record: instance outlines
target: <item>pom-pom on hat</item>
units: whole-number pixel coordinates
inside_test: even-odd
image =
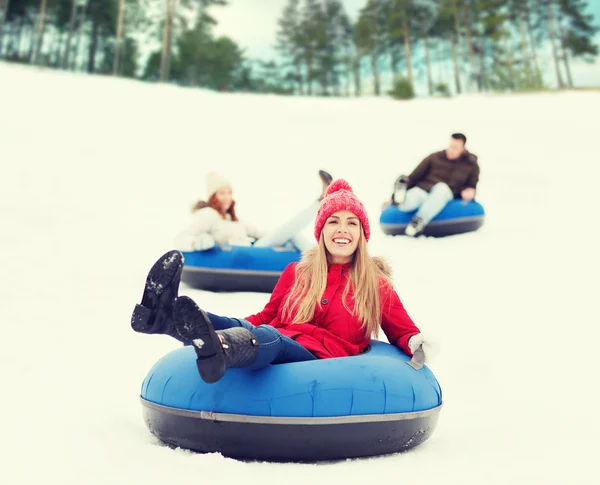
[[[346,210],[355,214],[359,219],[362,225],[364,231],[366,242],[370,237],[370,226],[366,210],[361,201],[357,198],[348,182],[343,179],[337,179],[330,184],[326,191],[325,196],[322,200],[315,221],[315,230],[314,234],[317,241],[319,241],[321,232],[327,218],[336,212],[342,210]]]
[[[219,190],[226,187],[232,189],[232,186],[228,179],[219,174],[215,172],[209,172],[206,177],[207,195],[207,199],[208,199]]]

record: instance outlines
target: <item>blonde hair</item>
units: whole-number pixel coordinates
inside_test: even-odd
[[[345,309],[358,318],[367,337],[378,336],[381,320],[380,285],[391,285],[391,274],[388,265],[380,258],[369,256],[363,228],[350,268],[350,272],[342,296],[342,301]],[[322,233],[318,245],[304,253],[301,262],[296,265],[295,281],[284,304],[283,311],[283,316],[293,323],[305,323],[313,321],[316,305],[320,305],[321,298],[326,288],[327,280],[327,253]],[[354,296],[354,308],[349,308],[346,297],[352,288]]]

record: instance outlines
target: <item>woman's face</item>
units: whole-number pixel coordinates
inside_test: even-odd
[[[232,194],[232,189],[225,187],[220,189],[215,193],[217,201],[218,201],[221,207],[222,212],[227,212],[231,206],[233,201]]]
[[[325,246],[328,252],[328,261],[333,264],[345,264],[351,261],[356,250],[361,233],[361,225],[360,221],[356,215],[349,211],[344,210],[333,213],[325,222],[322,231]]]

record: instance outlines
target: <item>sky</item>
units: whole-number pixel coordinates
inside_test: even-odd
[[[276,53],[273,48],[277,26],[277,22],[288,0],[229,0],[229,5],[225,7],[213,7],[210,12],[213,17],[219,22],[215,29],[216,33],[232,37],[247,49],[247,54],[251,57],[258,57],[262,58],[272,56]],[[354,19],[362,7],[366,4],[366,0],[344,0],[343,2],[346,12]]]
[[[278,20],[288,0],[229,0],[229,5],[225,7],[211,7],[211,15],[219,22],[214,31],[218,35],[226,35],[237,41],[245,50],[247,56],[251,58],[258,58],[266,60],[275,58],[277,54],[274,48]],[[578,86],[600,86],[600,61],[590,65],[580,61],[574,61],[572,65],[573,75]],[[356,18],[360,9],[366,4],[367,0],[342,0],[346,11],[352,19]],[[600,24],[600,0],[589,0],[590,10]],[[547,82],[554,82],[553,71],[547,70]],[[600,35],[597,40],[600,44]],[[551,63],[546,63],[551,67]]]

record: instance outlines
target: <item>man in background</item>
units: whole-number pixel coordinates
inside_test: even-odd
[[[476,156],[466,149],[466,136],[461,133],[454,133],[451,137],[448,147],[444,150],[434,153],[425,158],[408,176],[402,175],[395,181],[394,191],[390,203],[397,206],[399,210],[407,212],[418,211],[405,229],[405,234],[414,237],[422,233],[427,224],[442,210],[449,201],[455,198],[461,198],[465,201],[470,201],[474,199],[480,171]]]

